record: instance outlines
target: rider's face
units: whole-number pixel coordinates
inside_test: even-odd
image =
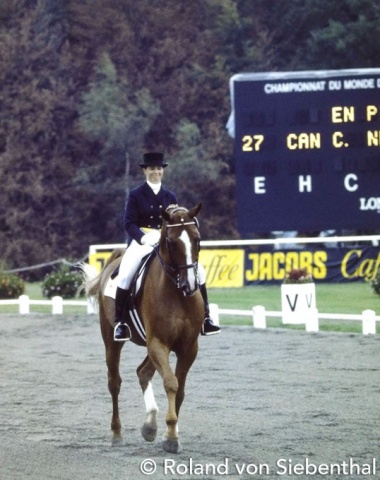
[[[146,180],[154,184],[162,183],[161,182],[164,172],[164,168],[160,166],[157,166],[153,167],[149,166],[143,169],[145,174]]]

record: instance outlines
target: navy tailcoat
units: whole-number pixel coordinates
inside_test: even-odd
[[[164,210],[171,204],[178,204],[175,193],[161,186],[161,188],[156,195],[146,182],[134,189],[129,194],[126,206],[124,221],[125,228],[130,238],[135,240],[141,244],[141,239],[144,234],[140,229],[140,227],[159,229],[162,227],[162,210]]]

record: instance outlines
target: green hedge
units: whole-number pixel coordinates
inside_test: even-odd
[[[25,289],[25,284],[23,280],[16,274],[9,273],[0,271],[0,299],[10,299],[17,298],[24,293]]]
[[[82,276],[79,272],[70,270],[68,266],[64,266],[59,271],[53,272],[45,276],[42,285],[42,293],[44,297],[51,298],[55,296],[60,296],[65,299],[72,298],[78,295],[78,290],[83,282]],[[80,296],[84,296],[84,291],[80,292]]]

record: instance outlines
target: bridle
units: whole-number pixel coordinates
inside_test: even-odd
[[[189,264],[182,264],[178,265],[174,258],[167,230],[171,228],[178,227],[183,227],[192,225],[196,226],[199,232],[199,225],[197,219],[195,218],[191,221],[185,221],[182,217],[180,222],[172,224],[166,224],[166,233],[165,240],[171,263],[169,264],[163,259],[159,252],[159,244],[154,247],[155,252],[164,270],[175,284],[177,288],[180,288],[180,272],[183,270],[187,270],[194,269],[196,277],[198,278],[198,254],[196,259],[193,263]],[[185,208],[177,207],[170,213],[174,213],[180,210],[188,211]],[[199,253],[199,247],[198,250]]]

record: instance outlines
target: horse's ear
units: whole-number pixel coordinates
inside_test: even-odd
[[[169,222],[170,221],[170,217],[169,213],[165,210],[162,210],[162,215],[163,219],[164,219]]]
[[[198,205],[189,210],[189,216],[192,218],[196,217],[197,215],[200,211],[202,207],[202,203],[201,201]]]

